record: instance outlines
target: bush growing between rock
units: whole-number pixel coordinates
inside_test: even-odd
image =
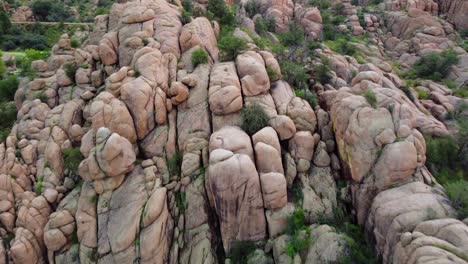
[[[255,251],[256,247],[253,241],[237,241],[235,242],[234,242],[232,247],[228,255],[228,256],[233,264],[243,264],[247,263],[248,258],[250,254],[251,254]]]
[[[208,63],[208,55],[206,51],[201,48],[194,50],[191,56],[191,61],[192,63],[194,68],[201,64],[205,64]]]
[[[304,31],[301,26],[293,22],[290,22],[288,26],[288,31],[280,35],[279,37],[284,46],[297,46],[301,45],[304,41]]]
[[[254,17],[256,14],[260,13],[260,4],[254,0],[249,0],[244,6],[247,16],[250,18]]]
[[[452,50],[446,50],[440,53],[432,53],[425,55],[416,62],[413,67],[413,74],[419,77],[428,78],[436,81],[440,81],[441,79],[446,77],[451,70],[451,66],[458,64],[458,58],[456,53]]]
[[[72,148],[68,149],[63,150],[63,156],[65,168],[72,172],[72,173],[77,174],[79,165],[84,158],[81,153],[79,148]]]
[[[75,83],[75,78],[76,72],[78,69],[78,65],[75,63],[68,63],[63,65],[64,69],[64,70],[67,76],[72,82],[74,85]]]
[[[242,126],[242,128],[247,134],[252,135],[268,125],[268,121],[269,119],[263,108],[259,105],[255,103],[254,104],[247,106],[241,110]]]
[[[223,0],[209,0],[207,5],[208,17],[217,21],[221,24],[224,25],[233,25],[235,20],[235,13],[227,6]]]
[[[462,105],[450,113],[449,117],[457,122],[456,123],[457,133],[451,136],[436,138],[426,137],[426,165],[441,184],[452,182],[463,179],[468,181],[468,118],[462,114],[468,106]]]
[[[464,180],[459,180],[459,181],[448,183],[444,186],[449,197],[452,203],[453,207],[457,210],[458,216],[462,220],[468,217],[468,181]]]
[[[377,106],[377,100],[376,96],[374,92],[370,90],[367,90],[363,95],[369,104],[374,108],[378,107]]]
[[[167,165],[168,171],[170,176],[179,176],[181,173],[181,169],[183,158],[183,157],[182,153],[178,152],[177,151],[174,155],[167,160]]]
[[[0,105],[0,129],[10,128],[14,123],[16,119],[17,115],[17,111],[14,102],[1,102]]]
[[[318,99],[315,93],[310,91],[306,89],[305,90],[297,89],[295,91],[296,96],[297,96],[307,101],[312,108],[316,108],[315,107],[318,103]]]
[[[283,75],[283,79],[291,85],[296,87],[299,88],[303,89],[307,87],[307,82],[308,76],[303,65],[288,61],[285,61],[281,62],[281,68]]]
[[[330,62],[328,58],[324,57],[321,58],[321,63],[316,65],[313,72],[315,80],[324,85],[331,81],[332,78]]]
[[[19,84],[19,81],[17,77],[12,75],[2,80],[0,78],[0,102],[6,102],[14,100],[14,96]]]
[[[287,246],[286,251],[288,255],[292,258],[297,254],[307,249],[310,245],[311,235],[310,236],[311,231],[309,227],[306,225],[304,212],[301,210],[297,210],[287,217],[287,223],[286,232],[291,238]]]
[[[235,58],[239,53],[247,48],[247,42],[243,39],[234,36],[230,33],[225,33],[220,39],[218,42],[218,46],[221,51],[222,51],[224,56],[223,59],[227,61],[235,59]]]
[[[255,28],[256,32],[260,33],[267,32],[274,32],[275,30],[275,20],[272,18],[264,18],[260,17],[256,19],[255,24]]]

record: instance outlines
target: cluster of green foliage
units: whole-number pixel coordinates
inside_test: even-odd
[[[99,0],[98,3],[94,16],[106,14],[110,13],[110,9],[114,1],[110,0]],[[80,4],[79,8],[81,17],[84,17],[83,12],[87,9],[83,7],[85,6]],[[85,18],[85,21],[89,22],[93,20],[93,17],[90,18],[92,19]]]
[[[44,176],[39,176],[38,180],[35,185],[35,187],[36,193],[41,194],[42,192],[43,184]]]
[[[340,258],[338,263],[343,264],[351,264],[366,263],[370,264],[374,263],[378,263],[373,250],[364,235],[363,229],[356,225],[352,224],[348,222],[343,222],[338,230],[344,237],[349,250],[349,254]]]
[[[70,62],[63,65],[63,68],[67,77],[71,80],[73,84],[77,81],[75,79],[76,73],[77,69],[78,71],[79,66],[74,62]]]
[[[31,8],[36,19],[40,21],[54,22],[67,21],[71,22],[75,22],[74,18],[71,13],[70,7],[64,3],[60,1],[46,0],[34,0],[31,5]]]
[[[330,49],[338,53],[345,55],[352,56],[356,55],[357,51],[356,47],[352,44],[350,43],[350,39],[345,37],[340,37],[342,38],[338,38],[333,41],[327,41],[326,44]]]
[[[281,61],[280,64],[283,76],[283,79],[289,83],[290,84],[298,88],[303,89],[307,88],[307,84],[308,76],[306,72],[305,73],[305,69],[304,65],[296,63],[289,61]]]
[[[9,51],[19,49],[25,49],[46,50],[52,47],[58,40],[63,33],[67,33],[71,35],[78,29],[82,30],[84,26],[80,25],[70,25],[66,26],[62,23],[55,25],[42,25],[38,23],[28,25],[12,25],[0,30],[5,32],[0,35],[0,49]]]
[[[350,216],[342,207],[338,206],[334,211],[332,217],[321,217],[318,221],[319,224],[325,224],[334,227],[337,233],[343,235],[348,249],[348,254],[340,258],[338,262],[340,264],[356,264],[365,263],[374,264],[378,263],[372,247],[368,240],[364,235],[362,228],[352,223]],[[340,185],[340,182],[336,183]]]
[[[208,56],[207,52],[203,49],[201,48],[199,48],[192,52],[191,58],[191,62],[192,62],[194,68],[201,64],[205,64],[208,63]]]
[[[183,157],[182,153],[178,152],[176,152],[173,156],[168,159],[167,164],[168,171],[170,176],[179,176],[181,173],[181,169],[183,158]]]
[[[79,165],[84,158],[79,148],[71,148],[63,150],[63,154],[64,164],[65,168],[72,172],[72,173],[77,174]]]
[[[15,105],[14,102],[0,102],[0,142],[4,142],[9,133],[10,128],[12,127],[16,119],[17,115],[17,110]]]
[[[275,30],[275,22],[274,18],[266,18],[260,17],[256,19],[255,24],[255,30],[257,33],[270,32],[274,32]]]
[[[286,232],[290,237],[286,250],[287,254],[292,258],[296,255],[305,250],[310,246],[311,240],[311,233],[310,228],[306,225],[306,221],[305,216],[303,211],[299,209],[299,210],[294,211],[291,215],[287,217],[287,223]]]
[[[179,191],[175,193],[175,201],[180,214],[183,215],[185,212],[187,204],[186,195],[186,193],[181,191]]]
[[[402,90],[409,99],[413,102],[415,101],[415,99],[412,92],[410,87],[406,86],[402,86],[401,85],[400,90]],[[421,97],[418,98],[422,99]]]
[[[367,101],[373,108],[377,108],[377,98],[375,93],[371,90],[367,90],[363,95]]]
[[[418,98],[422,100],[426,100],[429,99],[429,93],[426,91],[422,89],[417,88],[415,89],[418,94]]]
[[[296,89],[295,92],[296,96],[297,96],[307,101],[312,108],[315,108],[316,105],[317,107],[318,101],[317,95],[313,92],[307,89]]]
[[[242,128],[247,134],[252,135],[267,126],[269,119],[264,109],[259,104],[255,103],[245,107],[241,110]]]
[[[182,23],[185,24],[190,23],[192,19],[193,13],[193,4],[191,0],[183,0],[182,2],[182,6],[183,8],[181,12],[182,18]]]
[[[210,0],[208,1],[207,10],[207,15],[210,19],[218,21],[221,25],[233,25],[235,21],[235,10],[232,9],[228,7],[224,1],[225,0]]]
[[[245,264],[249,258],[249,254],[250,255],[256,250],[256,246],[254,242],[250,241],[235,241],[232,246],[229,252],[228,256],[233,264]]]
[[[315,80],[322,84],[325,84],[331,81],[332,77],[333,77],[331,73],[331,65],[329,59],[325,57],[321,57],[321,63],[314,66],[314,70],[313,72]]]
[[[450,116],[455,122],[457,133],[452,135],[438,138],[432,137],[425,137],[426,145],[426,165],[439,182],[445,186],[448,195],[451,200],[454,207],[458,212],[461,219],[468,217],[468,130],[468,119],[464,113],[468,108],[467,104],[460,106],[452,112]]]
[[[316,7],[321,10],[325,10],[329,8],[331,5],[330,1],[326,0],[309,0],[308,4],[311,6]]]
[[[247,42],[243,39],[236,37],[232,34],[232,31],[223,31],[219,40],[218,41],[218,46],[221,51],[222,51],[223,59],[224,61],[234,60],[237,55],[241,52],[247,49]]]
[[[412,73],[410,74],[417,77],[428,78],[436,81],[440,81],[447,76],[450,71],[452,66],[458,64],[458,59],[457,55],[453,50],[449,49],[439,53],[430,53],[422,57],[414,64]]]
[[[279,35],[279,37],[283,45],[288,46],[298,46],[304,43],[304,32],[301,26],[293,22],[290,22],[288,26],[288,31]]]
[[[244,6],[246,13],[249,18],[253,18],[256,14],[260,13],[260,2],[258,2],[254,0],[249,0]]]
[[[17,77],[13,75],[8,75],[6,71],[6,67],[2,60],[0,60],[0,142],[4,142],[9,134],[10,128],[14,123],[16,119],[17,115],[17,111],[14,101],[13,103],[15,93],[19,85],[19,81]],[[0,58],[2,55],[0,52]]]
[[[464,219],[468,217],[468,180],[459,180],[457,181],[453,181],[446,184],[444,186],[454,208],[457,210],[458,216],[460,219]]]
[[[427,159],[426,164],[429,164],[430,168],[437,172],[437,168],[445,166],[453,168],[456,167],[463,167],[468,170],[468,155],[466,155],[468,144],[468,119],[464,113],[468,108],[468,104],[461,104],[452,112],[451,112],[449,117],[455,121],[456,125],[457,133],[453,135],[439,138],[433,138],[427,137],[426,140],[427,149],[426,153]]]

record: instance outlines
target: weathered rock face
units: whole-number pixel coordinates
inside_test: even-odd
[[[447,14],[447,20],[448,20],[453,23],[458,30],[464,30],[468,29],[468,21],[467,23],[468,17],[467,13],[468,9],[468,3],[465,1],[454,1],[438,0],[439,7],[439,11],[443,13]]]
[[[264,239],[266,234],[266,224],[263,206],[263,202],[259,176],[252,158],[248,153],[252,151],[249,137],[244,132],[234,128],[227,128],[213,134],[210,140],[210,158],[208,174],[207,191],[213,206],[219,219],[224,249],[228,252],[235,241],[243,241],[247,240],[256,241]],[[225,142],[230,138],[235,136],[230,131],[238,131],[248,141],[238,142]],[[220,141],[223,145],[218,145]]]
[[[420,79],[413,85],[399,77],[424,55],[453,48],[459,60],[446,77],[462,88],[468,77],[468,55],[459,45],[458,29],[465,28],[465,3],[461,1],[404,0],[388,1],[372,8],[363,8],[368,1],[360,1],[361,8],[348,0],[334,4],[326,13],[304,1],[267,0],[256,3],[226,1],[236,9],[237,26],[231,34],[247,41],[247,50],[239,51],[233,61],[220,61],[218,38],[227,32],[226,27],[204,17],[194,17],[206,13],[208,1],[198,0],[192,3],[191,18],[180,1],[141,0],[114,2],[109,15],[96,16],[94,30],[81,48],[72,48],[72,36],[64,34],[53,48],[49,59],[31,62],[36,78],[22,80],[11,106],[18,108],[17,121],[0,147],[0,263],[202,263],[211,264],[229,262],[228,257],[239,241],[255,242],[256,250],[246,257],[246,264],[299,263],[334,263],[352,257],[352,240],[333,226],[318,224],[326,221],[341,224],[341,211],[364,229],[378,258],[385,263],[467,263],[468,238],[467,221],[458,221],[443,188],[426,168],[426,136],[445,136],[455,132],[450,113],[466,115],[462,107],[468,100],[454,95],[462,92],[435,81]],[[273,19],[276,33],[287,32],[291,21],[303,28],[306,42],[276,54],[258,45],[260,36],[273,43],[282,43],[272,32],[257,32],[260,19]],[[329,49],[327,40],[311,50],[306,46],[323,38],[329,26],[331,13],[335,31],[351,36],[345,44],[357,49],[355,56],[343,56]],[[243,107],[259,105],[268,117],[268,124],[251,135],[244,132]],[[305,87],[293,87],[284,80],[292,74],[288,69],[281,69],[282,59],[302,64],[308,78]],[[206,63],[195,64],[191,57],[199,48],[209,54]],[[297,239],[309,239],[309,247],[291,257]],[[290,230],[291,215],[299,215],[303,225],[299,231]],[[21,8],[21,20],[28,20],[27,9]],[[446,13],[453,25],[435,14]]]

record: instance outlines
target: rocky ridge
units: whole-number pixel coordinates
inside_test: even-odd
[[[110,14],[97,17],[94,30],[85,46],[74,49],[67,34],[55,45],[48,60],[32,62],[37,78],[23,81],[15,96],[18,113],[17,121],[6,141],[0,145],[0,263],[222,263],[229,258],[238,241],[255,241],[257,247],[246,263],[338,263],[351,254],[352,245],[346,235],[321,220],[334,217],[343,200],[352,207],[347,211],[363,229],[381,263],[468,263],[468,220],[459,220],[444,189],[426,167],[426,143],[423,135],[444,136],[453,133],[446,116],[468,100],[457,97],[444,85],[426,79],[417,87],[430,93],[427,99],[410,98],[401,88],[406,85],[389,62],[398,61],[404,69],[410,69],[423,54],[452,48],[460,60],[448,76],[462,87],[468,76],[468,53],[457,45],[458,34],[451,24],[437,17],[439,4],[432,1],[385,1],[383,15],[365,13],[363,25],[356,15],[361,8],[346,1],[342,3],[346,21],[337,27],[356,36],[372,34],[373,44],[351,43],[366,56],[359,63],[354,57],[339,54],[322,44],[307,57],[308,88],[318,94],[320,104],[314,105],[297,95],[289,83],[281,79],[280,59],[273,51],[255,44],[251,36],[256,34],[253,20],[239,12],[238,17],[249,33],[240,29],[237,34],[251,43],[232,60],[223,61],[223,53],[218,46],[222,28],[219,23],[200,16],[182,23],[181,6],[161,0],[137,0],[113,4]],[[321,9],[290,1],[261,1],[258,17],[273,18],[276,32],[286,32],[292,20],[301,26],[308,40],[319,40],[324,32]],[[243,109],[259,105],[267,117],[267,126],[250,135],[243,130]],[[293,235],[287,231],[289,216],[300,210],[308,229]],[[297,237],[314,238],[300,254],[289,254],[289,244]],[[317,82],[317,65],[325,65],[326,57],[331,71],[327,82]],[[207,63],[193,65],[192,56],[200,48],[207,53]],[[78,168],[69,167],[69,154],[82,155]],[[371,91],[376,101],[369,101],[364,94]],[[206,1],[196,1],[200,8],[206,8]],[[299,190],[303,197],[295,197],[295,190]]]

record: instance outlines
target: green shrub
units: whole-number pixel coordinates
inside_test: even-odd
[[[65,149],[63,152],[64,165],[66,169],[67,169],[75,174],[77,174],[79,165],[84,158],[81,153],[79,148],[72,148],[68,149]]]
[[[418,98],[422,100],[425,100],[429,99],[429,93],[427,91],[417,88],[416,89],[416,90],[418,94]]]
[[[332,78],[331,67],[329,59],[325,57],[322,57],[321,60],[322,63],[315,66],[314,65],[314,70],[313,72],[315,80],[324,85],[331,81]]]
[[[43,184],[44,176],[39,176],[38,180],[35,185],[36,193],[37,193],[41,194],[42,192]]]
[[[2,10],[0,10],[0,35],[4,35],[9,33],[11,28],[11,23],[7,14]]]
[[[308,90],[307,89],[305,90],[296,89],[295,91],[296,95],[297,96],[307,101],[312,108],[316,108],[314,107],[317,106],[318,102],[318,99],[315,93]]]
[[[41,102],[46,103],[48,102],[48,98],[44,92],[40,92],[36,94],[35,93],[34,99],[39,99]]]
[[[457,210],[458,216],[460,219],[464,219],[468,217],[468,181],[464,180],[459,180],[459,181],[448,183],[444,186],[446,190],[447,194],[451,201],[454,208]]]
[[[191,58],[191,62],[192,62],[194,68],[201,64],[205,64],[208,63],[208,56],[207,52],[203,49],[201,48],[199,48],[192,52]]]
[[[224,0],[209,0],[207,6],[208,16],[213,19],[217,21],[222,25],[233,25],[235,21],[235,12],[228,7],[225,3]]]
[[[461,98],[468,98],[468,87],[464,86],[466,87],[463,87],[455,91],[454,95]]]
[[[288,31],[280,35],[279,36],[280,39],[284,46],[297,46],[301,45],[304,41],[304,32],[301,26],[293,22],[290,22],[288,26]]]
[[[263,108],[259,105],[255,103],[254,104],[244,107],[241,111],[241,117],[243,122],[242,127],[242,128],[247,134],[252,135],[268,125],[269,118],[268,117]]]
[[[0,129],[10,128],[14,123],[16,121],[17,113],[16,107],[14,103],[15,102],[0,102]]]
[[[446,50],[440,53],[432,53],[425,55],[416,62],[413,67],[413,72],[416,76],[420,77],[427,78],[434,80],[439,81],[447,76],[450,71],[452,66],[458,64],[458,58],[456,53],[452,50]]]
[[[293,63],[295,62],[287,61],[285,60],[280,63],[282,72],[283,78],[286,81],[291,85],[300,88],[306,88],[307,86],[308,75],[305,71],[305,69],[304,65]]]
[[[251,241],[235,241],[232,246],[228,255],[228,256],[233,264],[243,264],[247,263],[248,257],[248,256],[256,250],[256,248],[255,244]]]
[[[73,83],[75,83],[75,79],[76,71],[78,70],[78,66],[77,64],[73,62],[69,62],[69,63],[64,64],[64,70],[67,76],[72,82]]]
[[[41,60],[45,60],[49,57],[50,53],[47,51],[38,50],[32,49],[26,49],[23,53],[27,55],[26,56],[30,61]]]
[[[1,129],[0,132],[0,143],[3,142],[5,142],[10,133],[10,129],[6,128],[7,129]]]
[[[31,3],[31,8],[35,17],[40,21],[60,22],[61,21],[73,21],[73,17],[71,13],[70,8],[62,2],[58,1],[46,0],[36,0]]]
[[[192,15],[193,15],[192,13],[185,10],[182,10],[181,14],[182,18],[181,16],[181,22],[184,24],[190,23],[192,20]]]
[[[242,51],[246,49],[247,49],[247,42],[243,39],[233,36],[232,34],[226,33],[219,39],[218,44],[219,49],[222,51],[224,56],[223,59],[228,60],[232,60]]]
[[[326,44],[330,49],[336,52],[344,55],[353,56],[357,54],[357,50],[355,46],[351,44],[349,39],[345,38],[339,38],[333,41],[327,41]]]
[[[367,264],[378,263],[373,250],[367,240],[364,236],[363,231],[359,226],[346,222],[344,223],[342,222],[337,229],[344,236],[347,246],[349,250],[349,255],[343,257],[339,259],[338,263],[342,264],[347,263],[365,263]]]
[[[414,102],[415,100],[414,96],[411,90],[408,86],[404,86],[400,87],[400,88],[411,101]],[[419,97],[420,99],[422,98],[420,97]]]
[[[13,101],[15,93],[19,85],[19,81],[17,77],[12,75],[2,80],[0,80],[0,102],[2,102]]]
[[[6,73],[7,69],[7,67],[3,61],[3,60],[0,59],[0,81],[2,79],[4,74]],[[1,59],[2,54],[0,52],[0,57]]]
[[[290,237],[286,250],[287,254],[292,258],[297,254],[303,251],[309,247],[311,238],[310,235],[310,228],[305,225],[306,221],[304,213],[301,209],[297,210],[287,217],[287,221],[286,232]]]
[[[321,43],[317,41],[309,41],[307,44],[308,49],[311,51],[315,50],[316,49],[320,49],[321,47]]]
[[[260,13],[260,3],[254,0],[249,0],[245,5],[244,7],[247,15],[250,19],[251,18],[257,14]]]
[[[182,153],[178,152],[177,151],[174,155],[167,160],[167,166],[170,176],[180,176],[181,172],[181,168],[183,159],[183,157]]]
[[[260,33],[267,32],[274,32],[275,30],[275,22],[274,18],[266,18],[258,17],[255,22],[255,28],[256,32]]]
[[[377,98],[374,92],[370,90],[367,90],[363,95],[369,104],[374,108],[378,107],[377,106]]]
[[[175,193],[175,201],[180,214],[184,215],[186,207],[187,203],[186,197],[186,193],[181,191],[179,191]]]
[[[267,73],[269,77],[270,81],[278,79],[281,76],[278,76],[278,75],[272,68],[267,66],[266,69]]]
[[[453,167],[457,166],[456,162],[458,158],[457,159],[459,149],[458,145],[454,137],[448,136],[447,137],[437,138],[432,138],[428,137],[425,139],[426,143],[426,155],[427,159],[426,162],[429,166],[444,167],[444,166]]]
[[[310,6],[316,7],[322,10],[328,9],[331,5],[331,3],[327,0],[310,0],[309,3]]]
[[[79,48],[81,44],[80,43],[77,39],[72,38],[71,41],[71,47],[75,48]]]

